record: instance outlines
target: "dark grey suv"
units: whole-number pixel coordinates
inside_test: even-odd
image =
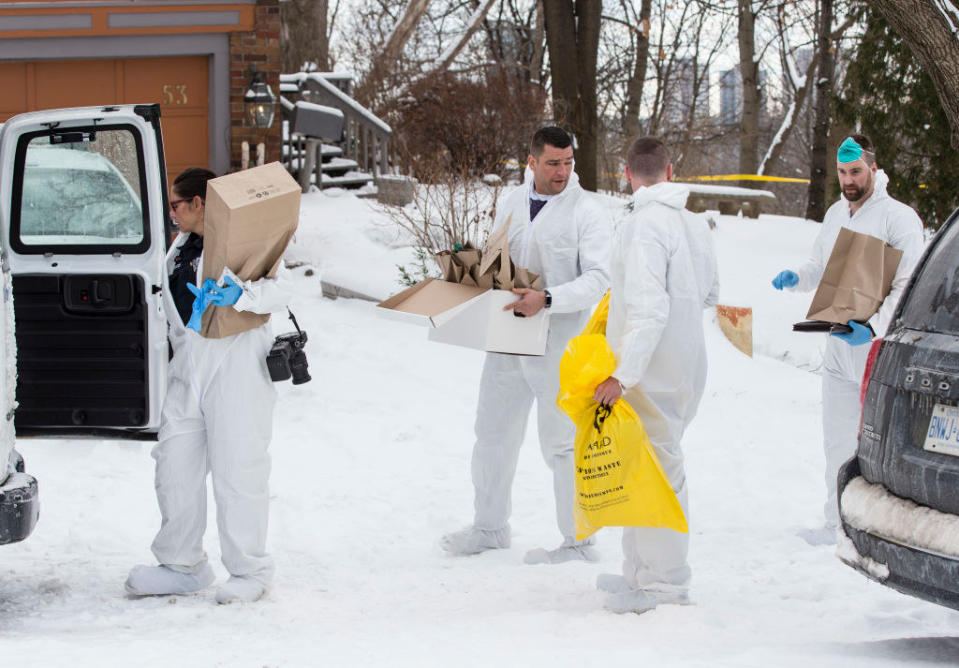
[[[895,321],[885,339],[874,341],[863,382],[864,397],[860,437],[856,456],[845,464],[839,475],[840,514],[845,538],[840,537],[839,556],[845,562],[878,582],[908,594],[959,610],[959,221],[959,210],[953,214],[927,248],[898,307]]]

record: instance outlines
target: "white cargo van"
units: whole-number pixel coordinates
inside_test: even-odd
[[[164,279],[164,260],[171,236],[158,105],[125,105],[35,112],[14,116],[0,127],[0,247],[2,251],[2,306],[0,334],[4,373],[0,393],[0,544],[22,540],[30,534],[38,518],[38,482],[24,471],[23,461],[14,448],[16,436],[85,436],[156,439],[168,359],[167,328],[161,302]]]

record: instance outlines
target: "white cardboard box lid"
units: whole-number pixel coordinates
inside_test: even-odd
[[[517,300],[517,296],[508,291],[500,290],[491,290],[457,308],[451,317],[444,313],[444,321],[429,332],[429,340],[493,352],[529,355],[544,355],[549,327],[549,314],[544,310],[530,318],[521,318],[514,315],[512,311],[503,311],[504,306]]]
[[[471,287],[435,279],[427,279],[378,304],[381,316],[422,325],[431,325],[429,340],[488,351],[530,355],[544,355],[549,327],[549,314],[545,309],[532,318],[518,318],[510,311],[503,311],[504,306],[517,300],[517,296],[509,291]]]
[[[545,352],[549,329],[549,313],[547,309],[542,309],[535,316],[522,318],[515,316],[512,311],[503,311],[504,306],[517,300],[517,296],[508,291],[494,290],[489,293],[489,324],[487,328],[487,336],[486,351],[531,355],[543,355]]]

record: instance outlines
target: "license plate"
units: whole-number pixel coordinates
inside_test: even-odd
[[[959,457],[959,407],[940,404],[936,404],[933,410],[923,448],[925,450]]]

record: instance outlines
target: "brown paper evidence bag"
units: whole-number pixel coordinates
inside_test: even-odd
[[[298,225],[301,188],[278,161],[210,180],[207,185],[204,228],[203,278],[219,279],[225,267],[243,281],[274,276],[282,260],[283,254]],[[208,338],[222,338],[258,327],[269,320],[269,315],[235,310],[231,308],[208,308],[203,315],[201,334]]]
[[[890,291],[903,252],[876,237],[856,232],[844,227],[840,231],[807,314],[807,321],[793,325],[794,331],[829,331],[834,324],[845,325],[850,320],[865,322],[876,313]]]
[[[489,236],[483,252],[468,244],[460,250],[444,250],[433,256],[440,268],[442,280],[473,287],[508,290],[515,288],[523,288],[542,289],[540,276],[522,267],[518,267],[511,261],[508,245],[508,233],[511,220],[511,215],[504,224]]]

